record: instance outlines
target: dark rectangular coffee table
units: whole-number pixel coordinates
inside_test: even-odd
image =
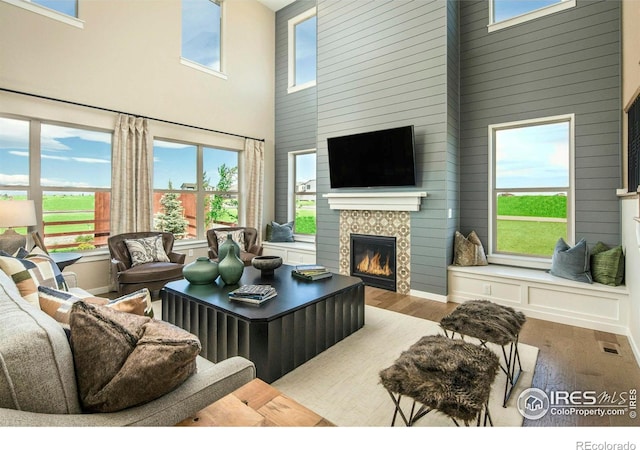
[[[256,366],[258,378],[271,383],[364,326],[364,283],[359,278],[335,274],[330,278],[314,281],[304,281],[291,276],[292,266],[282,265],[272,278],[261,278],[261,272],[251,266],[245,267],[243,275],[238,285],[226,286],[219,278],[215,283],[204,285],[191,285],[186,279],[168,283],[161,291],[163,320],[176,325],[198,336],[202,345],[202,356],[214,362],[238,355],[253,361]],[[228,300],[228,293],[239,286],[248,284],[270,284],[276,288],[278,295],[259,306]]]

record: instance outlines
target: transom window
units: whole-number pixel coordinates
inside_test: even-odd
[[[532,260],[536,258],[548,259],[552,256],[555,244],[560,237],[573,242],[573,169],[574,115],[565,115],[527,121],[515,122],[489,126],[490,172],[490,256],[496,262],[503,257],[524,257]]]
[[[490,14],[489,27],[489,32],[494,31],[538,18],[576,6],[576,0],[489,0],[489,7]]]
[[[317,33],[316,8],[313,8],[289,20],[288,26],[288,93],[314,86],[316,85]]]
[[[158,140],[154,140],[154,195],[153,208],[155,229],[172,232],[179,239],[204,239],[207,229],[238,224],[238,168],[239,154],[235,151],[208,147],[195,144]]]
[[[306,150],[308,151],[291,152],[289,157],[290,177],[290,191],[292,194],[290,204],[289,220],[294,220],[294,233],[301,235],[316,235],[316,155],[315,150]]]
[[[193,67],[222,73],[221,53],[222,41],[221,37],[222,33],[222,7],[220,1],[208,0],[182,0],[182,62]]]
[[[0,0],[1,1],[49,18],[80,28],[84,28],[84,22],[78,19],[78,0]]]

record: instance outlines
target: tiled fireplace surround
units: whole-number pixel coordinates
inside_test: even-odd
[[[412,211],[419,211],[423,197],[427,197],[427,193],[420,191],[407,192],[403,191],[394,192],[362,193],[336,193],[322,194],[328,200],[330,209],[340,210],[339,227],[339,273],[345,275],[350,275],[350,234],[357,234],[396,237],[396,292],[403,294],[410,294],[410,269],[411,265],[410,242],[410,215]]]
[[[410,213],[406,211],[356,210],[341,210],[339,224],[339,270],[341,274],[350,275],[350,234],[359,234],[396,237],[396,292],[403,294],[409,294],[410,288]]]

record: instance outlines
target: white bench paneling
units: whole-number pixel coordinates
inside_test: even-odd
[[[484,299],[520,310],[529,317],[602,331],[628,335],[629,293],[625,286],[613,287],[597,283],[589,284],[556,277],[542,270],[530,269],[496,265],[467,267],[449,266],[448,271],[449,301],[461,303],[469,300]]]
[[[304,242],[268,242],[266,241],[262,243],[263,251],[262,255],[271,256],[279,256],[283,258],[283,263],[289,265],[312,264],[316,264],[316,255],[315,244]]]

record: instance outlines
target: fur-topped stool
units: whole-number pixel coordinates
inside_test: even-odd
[[[504,362],[499,365],[506,376],[505,390],[503,401],[503,407],[505,407],[518,380],[522,370],[518,348],[519,333],[526,320],[524,314],[509,307],[496,304],[486,300],[474,300],[463,303],[440,321],[441,326],[447,336],[454,338],[457,332],[463,339],[467,336],[478,339],[485,348],[487,341],[501,346]]]
[[[423,337],[400,355],[393,365],[381,371],[379,375],[382,384],[388,391],[395,405],[391,426],[394,426],[399,413],[406,426],[412,426],[418,420],[434,409],[451,418],[457,426],[460,419],[467,425],[475,421],[478,426],[493,425],[490,414],[488,404],[491,388],[499,367],[498,357],[488,349],[459,339],[455,340],[441,335]],[[403,395],[414,399],[408,418],[399,404]],[[416,412],[416,403],[422,404]]]

